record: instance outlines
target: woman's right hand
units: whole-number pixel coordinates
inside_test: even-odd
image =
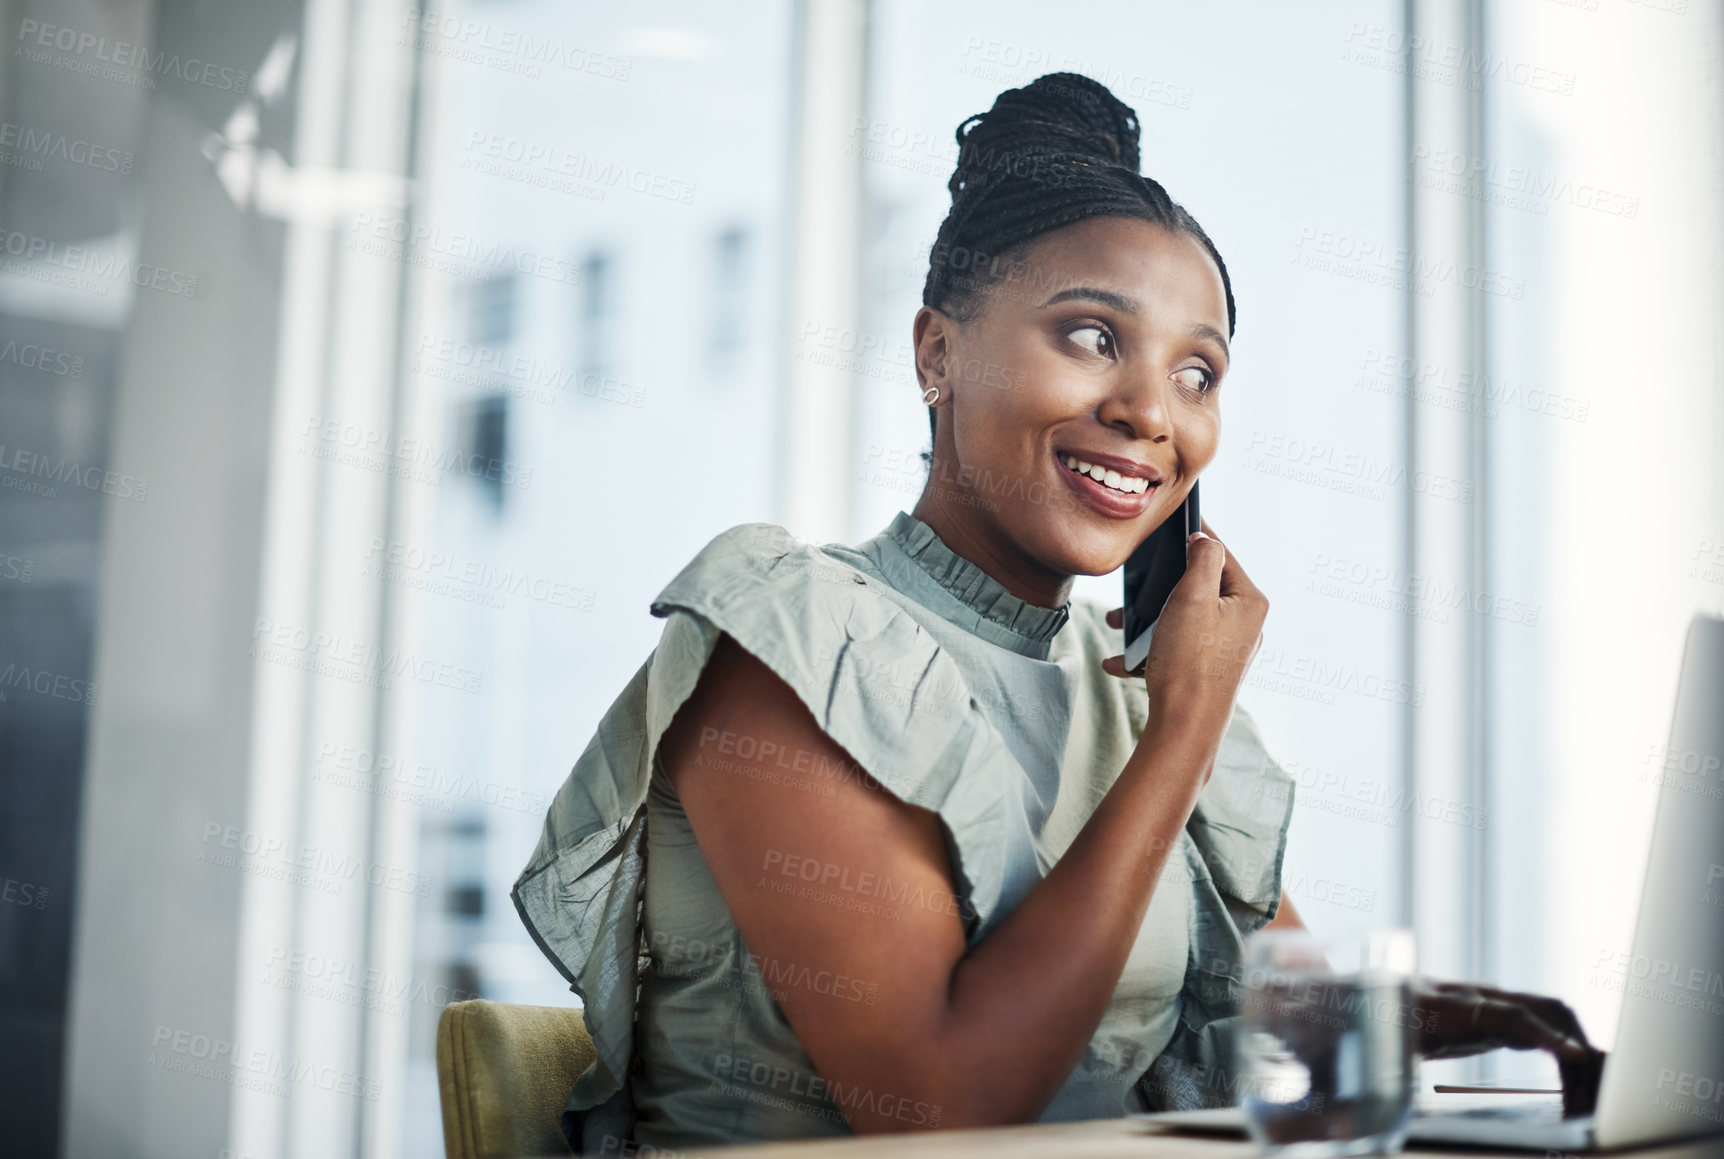
[[[1145,734],[1165,741],[1165,728],[1219,745],[1239,689],[1257,651],[1269,605],[1266,598],[1204,520],[1203,530],[1188,541],[1186,573],[1174,588],[1157,621],[1144,673],[1151,715]],[[1123,657],[1108,657],[1103,670],[1124,677]],[[1107,616],[1110,626],[1122,626],[1122,612],[1116,609]]]

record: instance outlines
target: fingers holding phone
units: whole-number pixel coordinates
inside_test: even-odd
[[[1187,538],[1183,573],[1167,594],[1149,634],[1142,672],[1153,704],[1167,708],[1177,706],[1179,715],[1201,723],[1205,731],[1224,729],[1239,688],[1261,642],[1269,602],[1242,567],[1234,553],[1226,549],[1207,522],[1201,522],[1202,534]],[[1128,627],[1133,621],[1129,605],[1107,615],[1110,626]],[[1104,670],[1116,676],[1127,676],[1126,657],[1111,657],[1103,662]],[[1128,587],[1128,599],[1143,594]]]
[[[1185,635],[1193,627],[1199,636],[1209,634],[1230,654],[1241,637],[1249,636],[1249,651],[1254,653],[1269,603],[1243,568],[1235,554],[1227,550],[1206,520],[1202,522],[1202,537],[1190,537],[1184,547],[1184,572],[1168,593],[1155,619],[1156,628],[1151,640],[1172,634]],[[1128,629],[1133,619],[1122,606],[1105,614],[1109,627]],[[1102,663],[1105,671],[1120,677],[1129,675],[1124,657],[1110,657]],[[1179,621],[1194,621],[1183,629],[1160,625],[1170,611]],[[1174,610],[1176,599],[1181,608]],[[1171,644],[1162,646],[1165,653]]]
[[[1267,598],[1257,589],[1231,552],[1209,533],[1190,540],[1185,574],[1169,596],[1154,633],[1144,671],[1152,695],[1186,698],[1202,697],[1225,718],[1259,646],[1268,608]]]

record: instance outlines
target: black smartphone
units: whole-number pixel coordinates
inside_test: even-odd
[[[1179,511],[1172,513],[1129,557],[1124,566],[1123,632],[1125,641],[1124,666],[1131,674],[1142,674],[1153,634],[1149,631],[1185,571],[1187,536],[1201,529],[1198,482],[1194,480],[1187,497]]]

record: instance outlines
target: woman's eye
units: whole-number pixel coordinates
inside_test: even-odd
[[[1102,357],[1113,357],[1113,338],[1106,330],[1099,326],[1089,325],[1070,330],[1066,336],[1088,351]],[[1084,335],[1092,335],[1095,337],[1086,339]]]
[[[1176,373],[1174,377],[1182,385],[1199,393],[1207,393],[1213,384],[1213,376],[1206,369],[1199,367],[1188,367]]]

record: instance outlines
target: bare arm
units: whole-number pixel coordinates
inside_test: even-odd
[[[1133,755],[1063,858],[986,939],[968,952],[939,819],[872,784],[776,675],[726,637],[662,742],[665,762],[717,884],[751,952],[776,966],[831,972],[876,988],[873,1006],[794,986],[782,989],[779,1003],[821,1077],[840,1091],[864,1091],[864,1100],[836,1099],[858,1133],[929,1125],[925,1117],[902,1115],[903,1104],[926,1104],[942,1127],[1032,1120],[1065,1081],[1107,1008],[1163,867],[1211,770],[1237,687],[1259,638],[1267,603],[1217,541],[1193,543],[1190,569],[1163,616],[1149,667],[1152,713]],[[731,750],[793,755],[769,762],[771,780],[735,755],[713,760],[727,735],[754,741]],[[1157,695],[1157,682],[1179,682],[1180,696]]]
[[[1275,917],[1265,925],[1265,929],[1285,929],[1298,930],[1307,928],[1292,903],[1290,898],[1284,891]]]

